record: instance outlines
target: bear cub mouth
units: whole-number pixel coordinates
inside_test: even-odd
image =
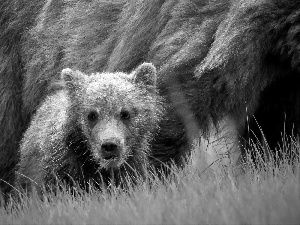
[[[124,156],[121,154],[115,155],[117,154],[104,154],[106,155],[102,155],[102,159],[100,163],[101,167],[107,169],[116,169],[120,168],[123,164],[125,160]]]
[[[111,156],[105,156],[104,159],[107,160],[113,160],[117,157],[113,155],[109,155]]]

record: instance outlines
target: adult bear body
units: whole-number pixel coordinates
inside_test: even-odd
[[[189,144],[199,131],[210,141],[221,135],[221,146],[227,149],[225,140],[230,140],[230,150],[241,140],[247,140],[251,129],[257,132],[257,123],[261,126],[267,141],[273,150],[281,138],[283,129],[288,134],[299,134],[300,95],[298,86],[299,80],[299,32],[300,2],[291,0],[243,0],[233,1],[225,0],[205,1],[187,0],[87,1],[55,1],[3,0],[0,6],[0,59],[1,110],[0,117],[1,147],[1,178],[10,182],[9,177],[18,158],[18,144],[22,134],[38,104],[53,90],[52,83],[57,79],[62,68],[67,67],[76,68],[86,73],[106,71],[130,71],[144,61],[153,62],[158,68],[158,82],[160,93],[169,103],[167,117],[161,123],[162,128],[153,143],[153,157],[165,162],[173,160],[180,164],[180,157],[190,152]],[[219,148],[221,154],[227,152]]]

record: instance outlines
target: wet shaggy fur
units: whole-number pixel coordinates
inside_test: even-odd
[[[153,65],[144,63],[130,74],[120,73],[98,73],[88,76],[80,72],[69,69],[63,69],[62,74],[63,89],[47,97],[42,103],[33,117],[29,127],[25,133],[20,146],[21,155],[18,167],[16,183],[28,191],[34,186],[41,188],[65,183],[72,186],[78,184],[83,188],[89,188],[89,183],[101,187],[113,182],[117,185],[124,183],[132,178],[138,179],[138,175],[144,177],[148,166],[149,142],[158,128],[158,122],[162,113],[162,104],[156,92],[156,71]]]
[[[298,85],[299,81],[299,32],[300,2],[292,0],[211,0],[136,0],[132,1],[120,0],[115,1],[77,0],[49,0],[45,1],[31,0],[3,0],[0,4],[0,88],[1,92],[0,123],[0,148],[1,154],[0,177],[7,181],[13,180],[13,169],[18,159],[18,143],[39,103],[52,91],[52,82],[58,79],[60,71],[66,67],[76,68],[86,73],[106,71],[130,71],[144,61],[152,62],[158,69],[158,84],[160,95],[168,101],[167,114],[160,124],[161,129],[152,142],[152,157],[164,162],[175,160],[180,164],[180,157],[189,153],[189,144],[198,132],[207,137],[211,126],[218,126],[227,117],[234,126],[241,144],[249,141],[253,130],[260,139],[259,124],[272,150],[280,143],[283,129],[287,135],[299,133],[300,98]]]

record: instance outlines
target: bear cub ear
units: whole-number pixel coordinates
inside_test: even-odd
[[[151,63],[143,63],[136,69],[132,72],[133,78],[135,82],[135,83],[139,84],[138,83],[148,86],[156,86],[157,78],[157,74],[156,67]]]
[[[69,68],[66,68],[62,70],[61,75],[61,80],[65,82],[66,87],[68,90],[73,92],[79,90],[81,86],[83,86],[84,83],[86,78],[86,75],[78,71],[73,71],[73,70]]]

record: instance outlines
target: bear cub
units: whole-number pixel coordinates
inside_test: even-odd
[[[38,188],[53,188],[57,187],[58,182],[72,186],[78,185],[85,190],[91,183],[97,186],[108,185],[112,182],[119,185],[131,179],[143,178],[147,172],[149,148],[150,142],[158,128],[158,124],[163,112],[163,100],[159,97],[156,87],[157,76],[155,67],[150,63],[143,63],[130,74],[120,72],[108,73],[98,73],[87,75],[79,71],[74,71],[70,69],[63,69],[61,73],[61,90],[46,98],[39,107],[22,139],[20,147],[21,154],[18,166],[16,184],[28,191],[34,186]]]

